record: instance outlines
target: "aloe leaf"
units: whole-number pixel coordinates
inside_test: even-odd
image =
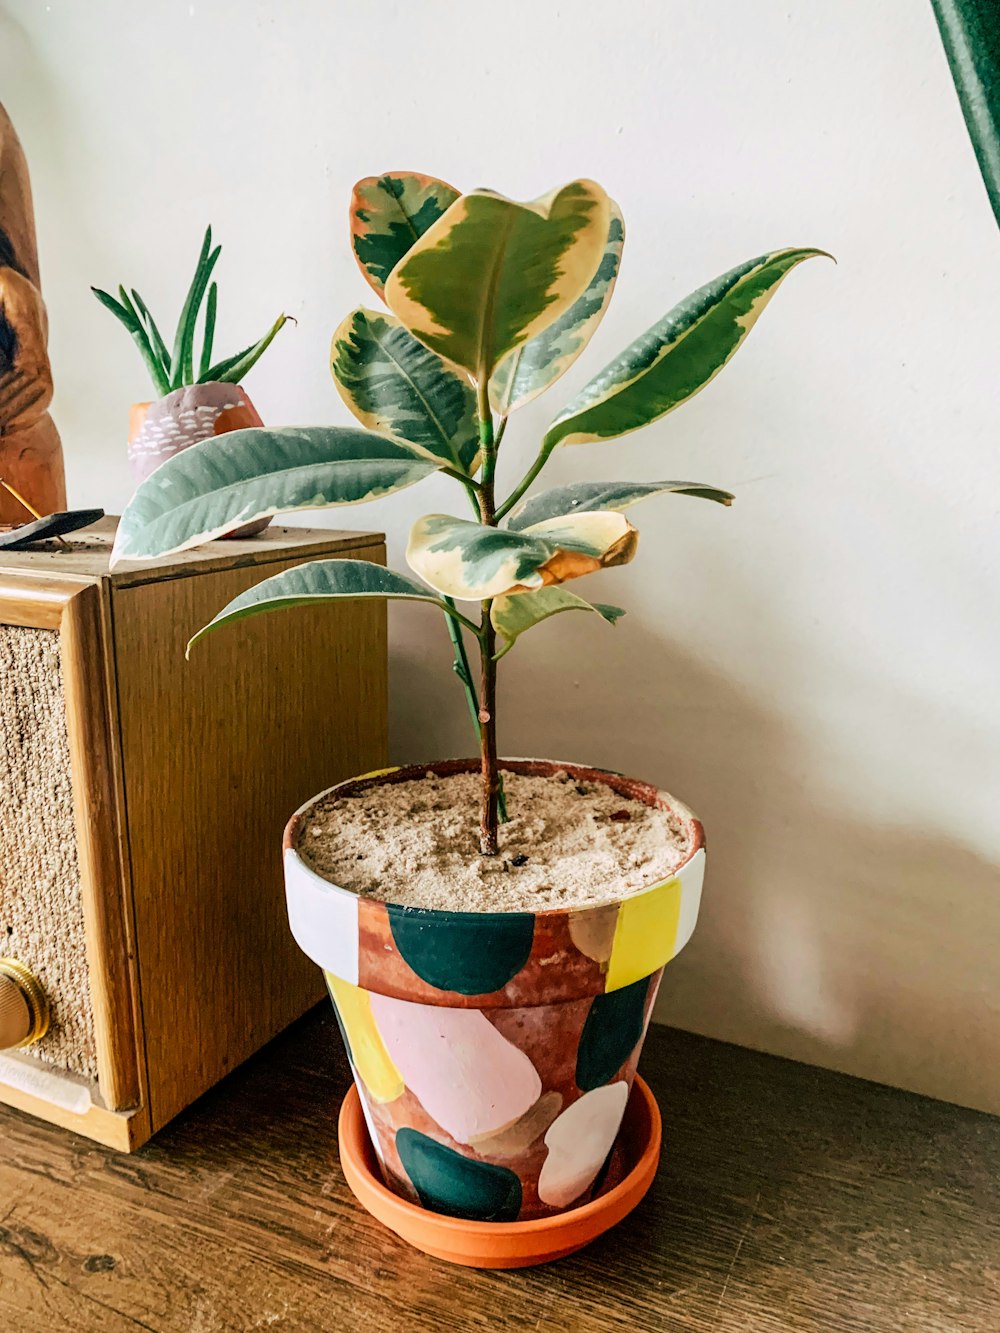
[[[222,382],[239,383],[242,379],[257,362],[285,324],[291,320],[290,316],[281,314],[268,331],[259,341],[233,356],[224,360],[209,368],[198,382]]]
[[[217,283],[213,281],[208,289],[202,349],[199,366],[199,383],[210,368],[217,309],[218,288]]]
[[[212,231],[210,225],[206,231],[193,278],[179,318],[171,360],[173,371],[172,383],[174,388],[191,382],[193,373],[193,346],[195,323],[213,269],[221,251],[221,247],[211,248]]]
[[[116,316],[129,332],[138,349],[149,372],[158,393],[164,395],[170,391],[170,384],[152,349],[148,338],[134,309],[126,296],[126,304],[121,304],[106,292],[93,287],[91,289],[99,301]]]
[[[472,628],[469,621],[429,589],[406,576],[367,561],[348,559],[328,559],[298,565],[266,579],[234,598],[205,626],[194,635],[187,646],[188,650],[204,636],[224,625],[264,613],[337,601],[377,598],[389,600],[423,601],[437,607],[450,617]]]
[[[113,313],[131,333],[133,326],[133,319],[128,310],[106,291],[91,286],[91,290],[100,303]]]
[[[279,513],[360,503],[406,487],[433,473],[440,465],[419,456],[402,443],[353,427],[303,427],[278,429],[252,428],[228,432],[193,445],[168,459],[140,485],[122,514],[112,555],[112,566],[124,559],[144,559],[197,546],[245,524]]]
[[[153,349],[167,377],[170,375],[170,356],[159,330],[147,306],[136,289],[132,289],[131,296],[140,318],[144,321],[149,335],[152,341]]]
[[[641,483],[612,481],[573,483],[541,492],[525,501],[509,518],[508,527],[512,530],[522,530],[538,523],[581,511],[591,512],[605,510],[620,512],[643,499],[666,493],[674,493],[708,499],[727,506],[735,499],[731,493],[700,483],[673,481]]]
[[[688,296],[626,349],[599,374],[561,412],[543,438],[542,453],[545,457],[556,446],[619,437],[655,421],[686,401],[713,380],[740,347],[777,288],[790,271],[804,260],[826,254],[816,249],[794,248],[768,253],[736,267]]]

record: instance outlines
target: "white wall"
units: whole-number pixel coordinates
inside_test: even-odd
[[[172,320],[207,220],[223,242],[220,350],[258,335],[282,307],[298,317],[248,383],[269,423],[346,421],[325,367],[329,334],[350,306],[370,299],[346,243],[345,208],[353,180],[374,171],[408,167],[530,198],[581,173],[598,178],[623,205],[630,235],[614,304],[583,363],[511,428],[506,449],[512,479],[547,419],[602,362],[688,290],[745,257],[784,244],[820,244],[839,258],[795,271],[731,368],[700,398],[638,437],[561,452],[551,478],[693,476],[737,491],[734,509],[668,498],[636,512],[644,534],[637,562],[591,582],[589,593],[627,605],[631,614],[615,632],[568,616],[540,629],[505,663],[503,745],[508,752],[584,758],[668,785],[700,811],[710,831],[710,871],[700,932],[665,980],[660,1017],[696,1030],[1000,1112],[1000,875],[1000,563],[998,410],[1000,245],[927,4],[909,0],[708,0],[462,2],[163,0],[15,0],[0,21],[0,86],[33,166],[39,236],[72,500],[118,508],[129,494],[123,443],[128,403],[147,392],[134,348],[87,290],[127,280]],[[469,751],[468,723],[439,622],[417,608],[392,610],[395,754],[405,759]],[[446,481],[338,517],[341,523],[389,529],[396,560],[412,517],[456,503]]]

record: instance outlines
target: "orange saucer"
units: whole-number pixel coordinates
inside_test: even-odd
[[[587,1203],[557,1215],[520,1222],[493,1222],[469,1221],[431,1212],[394,1194],[382,1182],[356,1089],[353,1085],[344,1100],[339,1117],[339,1153],[347,1184],[364,1207],[392,1231],[423,1252],[450,1262],[478,1268],[510,1268],[532,1266],[560,1258],[577,1251],[621,1221],[645,1196],[655,1176],[661,1151],[661,1118],[657,1104],[646,1082],[636,1075],[612,1158],[612,1169],[620,1160],[620,1171],[608,1171],[618,1182]]]

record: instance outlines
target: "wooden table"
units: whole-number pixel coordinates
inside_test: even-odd
[[[580,1254],[542,1269],[496,1274],[456,1268],[412,1252],[359,1209],[343,1182],[335,1148],[335,1115],[349,1078],[332,1017],[323,1006],[231,1077],[130,1158],[7,1111],[0,1112],[0,1328],[16,1333],[226,1333],[253,1329],[318,1333],[464,1333],[479,1330],[572,1333],[710,1330],[715,1333],[1000,1331],[1000,1120],[668,1029],[652,1029],[642,1067],[665,1112],[665,1154],[658,1179],[643,1205],[615,1231]]]

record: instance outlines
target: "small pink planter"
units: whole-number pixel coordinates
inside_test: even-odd
[[[291,931],[304,952],[324,969],[349,1055],[363,1109],[385,1182],[396,1193],[436,1212],[481,1221],[512,1221],[549,1216],[584,1202],[599,1188],[626,1105],[663,968],[689,940],[697,919],[705,861],[703,829],[699,821],[671,797],[649,785],[599,770],[547,761],[503,761],[506,771],[542,775],[564,770],[577,780],[602,781],[627,797],[672,810],[688,825],[691,854],[672,878],[627,898],[580,909],[500,913],[455,912],[403,907],[344,890],[312,872],[295,850],[301,822],[315,801],[302,808],[286,827],[284,848],[287,902]],[[344,792],[421,777],[429,766],[389,770],[340,784],[331,791]],[[437,775],[477,770],[478,760],[430,764]]]
[[[260,427],[264,424],[242,386],[223,382],[212,382],[182,387],[155,401],[134,404],[130,410],[127,458],[136,483],[141,483],[167,459],[200,441],[237,429]],[[224,535],[234,538],[249,537],[261,532],[268,526],[270,519],[260,519]]]

